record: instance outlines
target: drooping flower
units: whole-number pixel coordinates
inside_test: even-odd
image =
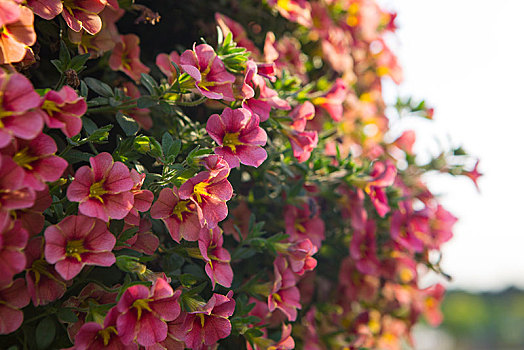
[[[235,307],[235,301],[232,297],[234,291],[229,291],[227,295],[214,294],[202,308],[188,313],[185,322],[185,327],[187,331],[185,338],[186,347],[196,350],[201,350],[213,345],[219,340],[228,337],[231,332],[231,324],[228,318],[233,314]]]
[[[47,20],[51,20],[62,12],[63,8],[63,4],[61,0],[27,0],[27,4],[33,11],[37,15]]]
[[[218,223],[226,218],[228,211],[226,201],[232,198],[233,189],[227,178],[229,174],[229,169],[226,170],[213,177],[209,171],[204,171],[189,179],[180,187],[179,192],[180,199],[185,200],[189,199],[195,204],[201,227],[207,226],[210,229],[216,227]]]
[[[168,327],[166,322],[175,320],[179,316],[181,309],[178,300],[181,290],[174,291],[166,280],[158,277],[150,289],[143,285],[135,285],[128,288],[123,294],[116,307],[120,314],[117,319],[116,323],[116,327],[119,337],[123,344],[128,345],[134,342],[146,347],[151,346],[166,339],[168,331]]]
[[[176,51],[172,51],[169,55],[165,53],[161,53],[156,56],[156,60],[155,62],[158,67],[161,71],[168,79],[169,84],[173,84],[175,82],[177,75],[177,71],[173,64],[180,65],[180,56]]]
[[[2,17],[0,20],[0,65],[18,62],[22,61],[26,55],[27,51],[31,49],[29,47],[36,43],[36,34],[33,26],[34,18],[33,12],[27,7],[19,5],[19,1],[5,0],[0,3],[0,13],[2,13]],[[2,79],[0,75],[0,83]]]
[[[296,107],[291,111],[289,115],[293,120],[292,125],[291,123],[291,128],[299,132],[303,132],[305,129],[308,120],[312,120],[315,115],[315,110],[314,106],[311,102],[307,101],[306,102]]]
[[[139,37],[134,34],[127,34],[125,35],[121,35],[121,41],[116,44],[109,59],[109,66],[114,70],[119,70],[123,72],[136,82],[139,83],[142,73],[149,73],[150,69],[140,61],[140,47],[139,45],[140,41]]]
[[[226,71],[224,64],[214,51],[212,47],[206,44],[197,45],[199,46],[194,45],[193,50],[187,50],[180,56],[180,64],[183,70],[195,80],[195,87],[202,95],[210,99],[222,99],[228,101],[232,101],[235,99],[233,94],[232,85],[235,80],[235,76]]]
[[[54,155],[57,150],[56,142],[49,136],[42,133],[30,141],[18,139],[11,143],[10,147],[7,147],[0,152],[11,156],[13,161],[22,169],[24,174],[23,179],[23,186],[32,188],[37,191],[42,191],[47,187],[45,183],[58,180],[61,176],[68,164],[66,160],[60,157]]]
[[[25,76],[17,73],[9,75],[4,71],[0,69],[0,94],[3,98],[0,102],[0,148],[4,147],[10,143],[14,137],[29,140],[34,138],[42,131],[43,125],[43,116],[41,111],[34,109],[40,106],[41,102],[41,97],[35,92],[31,83]]]
[[[233,272],[230,265],[231,257],[227,249],[223,248],[223,232],[218,226],[212,229],[203,228],[198,241],[199,248],[205,262],[206,260],[205,270],[212,282],[213,290],[216,283],[228,288],[230,287],[233,279]]]
[[[44,118],[49,128],[59,128],[68,137],[72,137],[78,134],[82,128],[82,122],[80,118],[87,110],[87,105],[85,99],[77,94],[75,90],[68,86],[64,86],[60,91],[54,91],[52,90],[46,93],[43,104],[41,108],[45,111]]]
[[[379,215],[383,217],[390,211],[385,190],[385,188],[390,186],[394,183],[397,173],[395,165],[390,162],[375,162],[370,173],[371,180],[365,185],[364,190],[369,196]]]
[[[146,217],[142,217],[138,226],[138,231],[135,235],[124,242],[125,244],[115,247],[115,250],[126,248],[130,249],[149,255],[153,255],[157,249],[159,245],[159,238],[151,232],[152,225],[151,221]],[[125,224],[122,233],[126,232],[126,230],[131,229],[134,225]]]
[[[291,270],[301,276],[307,271],[311,271],[316,267],[317,263],[316,259],[312,257],[319,249],[314,245],[313,245],[309,239],[304,239],[295,242],[289,243],[281,243],[276,246],[277,251],[286,256],[288,260]]]
[[[343,107],[343,103],[348,95],[347,89],[348,90],[346,83],[340,78],[335,81],[335,83],[325,96],[315,98],[311,101],[313,104],[325,109],[334,121],[338,121],[342,120]]]
[[[264,130],[259,127],[259,117],[246,109],[242,108],[235,109],[225,108],[221,115],[215,114],[210,116],[206,125],[206,131],[220,146],[215,148],[215,153],[223,157],[227,162],[231,168],[239,167],[240,163],[251,166],[258,167],[267,157],[267,153],[261,146],[265,145],[267,140],[267,136]]]
[[[304,162],[308,160],[311,156],[311,152],[317,147],[318,143],[318,135],[317,131],[308,131],[298,132],[294,130],[285,133],[289,140],[292,148],[294,157],[300,162]]]
[[[198,216],[195,203],[188,199],[184,200],[180,200],[178,188],[174,187],[172,188],[166,188],[162,189],[156,202],[152,205],[151,212],[151,217],[155,219],[161,219],[165,224],[173,240],[179,243],[181,238],[190,241],[194,241],[198,240],[201,227]]]
[[[130,176],[134,183],[134,187],[130,190],[134,197],[133,204],[132,208],[128,214],[124,219],[127,224],[138,226],[140,223],[140,216],[139,212],[145,212],[149,210],[151,206],[154,196],[152,192],[148,190],[142,189],[142,186],[146,176],[146,174],[140,174],[135,170],[131,168]]]
[[[116,259],[111,251],[116,243],[114,235],[109,232],[105,223],[100,220],[82,215],[78,216],[73,215],[65,218],[57,224],[48,227],[44,232],[45,240],[45,257],[47,262],[51,264],[55,264],[55,269],[65,280],[69,280],[75,277],[82,269],[86,265],[109,266],[113,265]]]
[[[25,277],[28,291],[31,297],[32,302],[34,306],[48,305],[48,303],[56,300],[63,296],[67,287],[66,283],[56,271],[53,266],[46,261],[44,257],[44,241],[43,237],[39,236],[30,240],[25,250],[26,260],[27,260]]]
[[[299,207],[293,205],[289,205],[284,208],[284,215],[286,230],[286,234],[289,234],[292,241],[296,241],[308,239],[318,248],[320,248],[324,236],[325,226],[324,221],[320,218],[319,213],[314,211],[315,206],[318,205],[312,197],[308,203],[305,203]]]
[[[119,313],[116,307],[113,307],[105,316],[103,325],[96,322],[89,322],[82,325],[75,337],[74,350],[95,350],[107,348],[110,349],[134,350],[138,349],[138,345],[135,343],[125,345],[120,338],[116,328],[116,324]]]
[[[28,239],[28,233],[21,225],[19,221],[15,221],[13,225],[4,228],[0,233],[0,266],[3,266],[0,270],[0,284],[9,284],[12,280],[13,276],[22,271],[23,271],[26,265],[26,257],[22,250],[26,247]]]
[[[296,279],[293,272],[290,268],[287,262],[283,256],[278,256],[273,263],[274,269],[274,281],[271,293],[268,297],[268,307],[270,312],[272,312],[278,308],[285,314],[288,320],[292,322],[296,320],[297,314],[297,309],[301,309],[300,298],[300,293],[296,285]]]
[[[90,158],[91,168],[87,166],[83,166],[76,171],[75,178],[69,186],[67,190],[67,198],[73,202],[80,202],[79,208],[79,212],[85,215],[101,219],[107,223],[110,218],[117,219],[121,219],[125,217],[133,207],[134,201],[134,197],[131,189],[135,186],[129,171],[126,165],[120,162],[114,162],[112,157],[108,152],[104,152]]]
[[[21,326],[24,317],[23,313],[20,309],[29,304],[30,299],[23,278],[19,278],[11,282],[0,284],[0,334],[8,334],[13,332]]]
[[[94,35],[100,31],[102,27],[102,21],[98,14],[104,9],[107,4],[107,0],[91,0],[87,1],[83,0],[65,0],[63,3],[63,8],[62,15],[66,23],[73,31],[78,32],[82,29],[86,30],[90,34]]]

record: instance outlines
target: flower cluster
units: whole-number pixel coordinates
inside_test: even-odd
[[[419,278],[431,270],[446,276],[434,256],[451,237],[456,219],[427,188],[422,176],[429,171],[467,176],[478,188],[478,162],[470,169],[471,158],[460,148],[442,152],[425,164],[415,163],[416,132],[409,130],[394,135],[392,126],[398,120],[382,99],[382,80],[402,81],[402,70],[384,35],[396,31],[395,14],[381,9],[374,0],[286,0],[248,1],[215,14],[205,1],[158,3],[154,10],[127,0],[1,0],[0,13],[0,342],[7,347],[94,349],[288,349],[399,349],[421,315],[434,326],[443,320],[439,308],[445,288],[440,284],[420,289]],[[431,119],[434,111],[422,102],[398,98],[397,112]],[[195,42],[204,32],[207,38],[216,27],[218,40]],[[146,29],[123,33],[139,24]]]

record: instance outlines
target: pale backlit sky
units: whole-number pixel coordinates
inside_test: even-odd
[[[455,238],[444,246],[443,268],[455,278],[449,287],[479,290],[493,290],[512,285],[524,287],[524,102],[524,27],[522,17],[524,13],[524,0],[385,0],[379,1],[398,12],[397,23],[400,28],[392,43],[404,69],[405,81],[400,87],[388,83],[385,88],[386,99],[398,93],[426,99],[435,109],[434,123],[419,121],[406,127],[416,129],[419,134],[415,148],[422,153],[438,150],[437,137],[445,144],[461,145],[472,154],[481,157],[480,170],[486,175],[480,179],[481,195],[468,179],[441,175],[428,178],[429,186],[434,192],[445,194],[442,199],[443,205],[461,219],[455,227]]]

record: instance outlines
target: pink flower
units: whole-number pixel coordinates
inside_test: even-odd
[[[379,263],[376,253],[375,223],[371,220],[367,221],[365,229],[355,230],[351,241],[349,249],[351,257],[356,263],[356,267],[361,273],[369,275],[378,275]]]
[[[0,3],[0,12],[3,16],[0,20],[0,65],[18,62],[22,61],[28,51],[31,52],[30,48],[36,41],[36,34],[33,26],[34,18],[33,12],[27,7],[18,5],[18,1],[7,0]],[[6,86],[0,83],[0,86],[4,87]],[[0,81],[2,80],[0,74]]]
[[[27,208],[21,209],[16,210],[14,216],[20,221],[22,225],[28,232],[31,237],[36,235],[40,233],[43,228],[45,223],[45,219],[43,213],[46,209],[50,207],[52,203],[52,199],[47,188],[42,191],[37,191],[35,194],[35,198],[34,203],[31,207]]]
[[[173,84],[175,82],[177,75],[177,71],[173,64],[180,65],[180,56],[176,51],[172,51],[169,55],[165,53],[158,54],[155,62],[156,64],[163,74],[167,76],[169,84]]]
[[[147,218],[140,218],[139,228],[137,233],[132,237],[125,241],[125,244],[117,247],[113,250],[119,250],[125,248],[131,249],[148,255],[153,255],[157,249],[159,245],[159,239],[156,235],[151,232],[152,225],[150,220]],[[134,227],[131,225],[125,224],[123,230],[124,233],[127,229]]]
[[[95,322],[84,323],[76,335],[73,349],[78,350],[96,350],[105,348],[112,349],[121,349],[134,350],[138,349],[138,344],[132,343],[125,346],[121,340],[116,329],[117,318],[119,315],[117,308],[113,307],[107,314],[102,325]]]
[[[134,187],[130,190],[134,197],[133,203],[134,203],[132,208],[128,214],[124,219],[127,224],[138,226],[140,223],[140,216],[139,212],[145,212],[149,210],[151,206],[154,196],[152,192],[148,190],[141,189],[146,176],[145,174],[140,174],[135,170],[131,168],[130,176],[134,183]]]
[[[31,83],[27,78],[22,75],[17,73],[9,75],[0,69],[0,93],[3,97],[0,103],[0,148],[4,147],[10,143],[14,137],[16,137],[28,140],[35,138],[42,130],[43,126],[42,112],[38,110],[33,110],[41,105],[41,97],[35,92]]]
[[[237,43],[239,47],[243,47],[252,53],[256,55],[260,54],[259,50],[249,38],[245,30],[241,24],[222,14],[217,12],[215,15],[215,19],[223,33],[225,38],[230,32],[233,36],[233,40]]]
[[[168,327],[168,334],[165,340],[155,345],[156,347],[151,350],[185,350],[185,342],[184,342],[187,330],[184,327],[185,321],[187,316],[187,312],[181,311],[180,315],[174,320],[167,323]]]
[[[76,216],[72,215],[65,218],[57,224],[48,227],[44,232],[45,238],[45,257],[48,263],[55,264],[55,269],[65,280],[69,280],[75,277],[82,269],[85,265],[112,266],[115,262],[115,257],[111,251],[116,243],[116,239],[108,230],[106,225],[103,221],[93,218],[85,216]]]
[[[99,32],[102,27],[102,20],[98,15],[105,7],[108,1],[104,0],[68,0],[63,2],[63,7],[62,16],[69,27],[76,32],[78,32],[82,29],[86,30],[89,34],[93,35]]]
[[[300,298],[300,293],[296,285],[296,279],[286,260],[281,255],[275,259],[273,266],[274,268],[275,279],[271,293],[268,298],[268,307],[270,312],[272,312],[278,308],[285,314],[288,320],[292,322],[296,320],[297,314],[297,309],[301,309]]]
[[[200,251],[205,261],[206,261],[205,270],[212,282],[213,290],[216,283],[228,288],[230,287],[233,279],[233,272],[230,265],[231,257],[227,249],[223,248],[223,236],[222,231],[218,226],[212,229],[203,228],[198,241]]]
[[[13,332],[21,326],[24,316],[20,308],[24,307],[29,304],[30,299],[23,278],[19,278],[11,282],[0,284],[0,334],[8,334]]]
[[[394,164],[388,161],[389,162],[377,162],[374,164],[370,174],[371,180],[365,185],[364,190],[369,196],[379,215],[383,217],[390,211],[385,190],[386,187],[393,185],[397,174],[397,170]]]
[[[122,112],[127,115],[128,115],[134,119],[144,130],[149,130],[153,126],[153,122],[150,114],[150,110],[146,108],[141,108],[135,107]],[[137,99],[141,97],[139,90],[132,82],[123,82],[123,90],[125,94],[133,99]]]
[[[439,282],[437,284],[423,290],[421,290],[421,296],[422,308],[425,317],[429,324],[435,327],[441,323],[443,319],[443,315],[439,308],[440,304],[444,297],[445,292],[445,288]]]
[[[413,148],[416,138],[416,133],[412,130],[407,130],[402,133],[402,135],[397,138],[393,143],[394,145],[405,152],[409,155],[413,155]]]
[[[33,11],[37,15],[47,20],[51,20],[52,19],[61,13],[63,9],[63,5],[61,0],[27,0],[27,4]]]
[[[326,110],[331,117],[334,121],[342,121],[343,103],[346,98],[348,93],[348,89],[346,83],[342,79],[338,78],[335,83],[325,96],[321,97],[314,98],[311,102],[316,105]]]
[[[466,171],[462,172],[462,175],[464,175],[471,179],[475,185],[475,186],[480,193],[480,189],[478,185],[478,178],[479,178],[484,175],[478,171],[479,160],[477,160],[477,161],[475,164],[474,169],[470,171]]]
[[[64,86],[60,91],[50,91],[46,93],[43,104],[41,108],[45,111],[44,118],[49,128],[59,128],[68,137],[72,137],[78,134],[82,128],[82,122],[80,118],[87,110],[87,105],[83,97],[78,96],[75,90],[68,86]]]
[[[215,114],[210,116],[206,125],[206,131],[220,146],[215,148],[215,153],[223,157],[227,162],[231,168],[239,167],[240,163],[251,166],[258,167],[267,157],[267,153],[261,146],[265,145],[267,140],[267,136],[264,130],[259,127],[259,119],[257,115],[251,114],[248,110],[243,108],[235,109],[225,108],[221,115]]]
[[[291,270],[301,276],[307,271],[311,271],[316,267],[317,263],[316,259],[311,256],[317,253],[318,249],[315,245],[313,245],[309,239],[304,239],[291,243],[282,243],[276,246],[278,251],[282,254],[287,256],[288,260]]]
[[[227,72],[223,63],[214,51],[212,47],[206,44],[201,44],[197,46],[193,45],[193,50],[187,50],[180,56],[180,64],[183,70],[195,80],[195,87],[202,95],[210,99],[222,99],[228,101],[234,101],[235,99],[233,95],[232,84],[235,80],[235,76]]]
[[[401,210],[397,210],[392,213],[390,229],[391,236],[394,241],[410,251],[423,252],[424,244],[420,236],[421,228],[426,235],[427,233],[427,218],[423,217],[416,217],[411,209],[406,211],[403,207]]]
[[[116,307],[120,314],[117,319],[116,326],[120,339],[123,344],[128,345],[136,341],[139,345],[146,346],[151,346],[166,339],[168,331],[168,327],[166,322],[174,320],[179,316],[181,310],[178,300],[181,290],[174,291],[165,279],[158,278],[153,284],[150,290],[145,285],[135,285],[128,288],[123,294]]]
[[[288,0],[284,1],[274,0],[268,0],[268,5],[269,5],[277,9],[282,16],[290,21],[298,23],[306,27],[312,27],[311,11],[311,7],[309,2],[305,0]]]
[[[180,200],[178,188],[174,187],[172,189],[168,188],[162,189],[157,200],[153,205],[151,209],[151,217],[155,219],[161,219],[165,224],[173,240],[179,243],[181,238],[190,241],[194,241],[198,240],[201,227],[196,208],[196,204],[189,200]]]
[[[235,307],[235,301],[232,299],[233,291],[229,291],[227,295],[214,294],[209,300],[201,309],[188,313],[185,322],[185,327],[188,331],[185,338],[186,346],[195,350],[201,350],[215,344],[219,340],[228,337],[231,332],[231,324],[228,318],[233,314]]]
[[[233,189],[227,178],[229,174],[229,169],[220,172],[219,175],[212,177],[210,171],[203,171],[188,180],[180,187],[179,192],[180,199],[185,200],[189,199],[195,204],[201,227],[207,226],[210,229],[216,227],[218,223],[226,218],[228,211],[226,203],[232,197]]]
[[[304,162],[308,160],[311,156],[311,152],[317,147],[318,143],[318,136],[317,131],[308,131],[298,132],[293,130],[289,132],[285,132],[286,136],[288,136],[293,152],[294,157],[300,162]]]
[[[305,129],[308,120],[312,120],[315,116],[315,110],[314,106],[311,102],[307,101],[305,103],[296,107],[291,111],[289,115],[293,120],[292,124],[290,125],[292,129],[296,130],[298,132],[303,132]]]
[[[22,169],[24,174],[23,179],[23,186],[32,188],[38,191],[41,191],[47,188],[46,182],[52,182],[58,180],[68,165],[67,161],[55,155],[57,148],[56,144],[52,138],[45,134],[39,134],[37,137],[30,141],[19,139],[15,140],[11,145],[0,152],[12,156],[12,160]]]
[[[25,250],[26,258],[26,272],[25,277],[28,291],[31,297],[34,306],[48,305],[48,303],[56,300],[63,296],[67,288],[66,283],[53,267],[44,258],[44,238],[40,236],[30,240]]]
[[[0,266],[3,266],[0,270],[0,284],[9,284],[12,280],[13,276],[23,271],[26,265],[26,258],[23,250],[26,246],[28,239],[28,233],[21,225],[19,221],[15,221],[13,225],[4,228],[0,233]]]
[[[113,162],[113,158],[109,153],[103,152],[96,156],[90,158],[91,169],[87,166],[83,166],[76,171],[75,178],[69,186],[67,190],[67,198],[73,202],[80,202],[79,211],[82,214],[100,219],[106,222],[111,218],[116,219],[121,219],[125,217],[133,207],[134,201],[134,196],[131,191],[134,186],[129,170],[126,165],[120,162]]]
[[[121,35],[121,41],[116,44],[109,59],[109,65],[114,71],[119,70],[123,72],[137,83],[140,82],[141,74],[144,73],[149,73],[150,69],[140,61],[140,49],[139,44],[140,40],[139,37],[134,34],[127,34],[125,35]]]
[[[324,238],[325,225],[323,221],[319,216],[318,212],[313,211],[313,208],[318,205],[312,197],[308,203],[303,204],[300,208],[292,205],[285,206],[284,211],[284,216],[286,228],[286,234],[289,234],[292,241],[297,241],[305,239],[308,239],[319,249]]]

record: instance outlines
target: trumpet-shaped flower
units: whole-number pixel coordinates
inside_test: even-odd
[[[230,287],[233,279],[233,272],[230,265],[231,257],[227,249],[223,248],[223,232],[218,226],[212,229],[203,228],[198,241],[200,251],[205,261],[206,261],[205,270],[212,282],[213,289],[215,288],[215,284],[217,283],[225,287]]]
[[[113,162],[113,157],[108,153],[104,152],[90,158],[91,167],[85,166],[78,169],[75,174],[75,178],[69,186],[67,190],[67,198],[71,201],[76,202],[80,202],[79,211],[82,214],[100,219],[104,221],[108,222],[109,218],[118,219],[124,218],[130,211],[133,207],[134,201],[134,196],[131,191],[134,186],[129,170],[126,165],[120,162]]]
[[[34,138],[42,131],[43,125],[42,111],[34,109],[40,106],[41,102],[41,97],[35,92],[31,83],[26,77],[20,74],[8,74],[4,71],[0,69],[0,95],[2,98],[0,101],[0,149],[12,142],[13,137],[29,140]]]
[[[222,99],[228,101],[232,101],[235,99],[233,94],[232,85],[235,80],[235,76],[227,72],[223,62],[217,55],[211,46],[204,44],[197,45],[199,46],[194,45],[193,50],[187,50],[180,56],[180,64],[183,70],[195,80],[195,87],[202,95],[210,99]]]
[[[64,134],[68,137],[72,137],[78,134],[81,130],[82,126],[82,122],[80,118],[87,110],[87,105],[84,98],[77,95],[75,90],[68,86],[64,86],[60,91],[51,91],[47,92],[44,98],[44,101],[41,108],[45,113],[44,118],[48,127],[61,129]]]
[[[150,289],[143,285],[135,285],[128,288],[123,294],[116,307],[120,314],[116,321],[116,328],[119,336],[123,344],[128,345],[135,342],[142,346],[151,346],[166,339],[168,331],[168,327],[166,322],[175,320],[179,316],[181,309],[178,301],[181,291],[174,292],[172,288],[165,279],[157,278]]]
[[[325,96],[321,97],[314,98],[312,101],[313,104],[325,109],[334,121],[339,121],[342,119],[343,107],[343,103],[346,98],[348,93],[347,91],[348,89],[346,84],[343,80],[339,78]]]
[[[128,214],[124,219],[127,224],[138,226],[140,223],[140,216],[139,212],[145,212],[149,210],[151,206],[154,196],[151,191],[142,189],[142,186],[146,175],[138,173],[136,170],[132,169],[130,172],[130,176],[134,183],[134,187],[130,190],[134,197],[133,203],[134,203],[132,208]]]
[[[24,316],[20,308],[24,307],[29,304],[30,299],[23,278],[19,278],[11,282],[0,284],[0,334],[8,334],[13,332],[21,326]]]
[[[102,21],[98,14],[107,6],[107,0],[63,0],[63,8],[62,15],[66,23],[73,31],[78,32],[83,29],[92,35],[98,33],[102,27]]]
[[[121,35],[121,41],[116,44],[109,59],[109,64],[112,70],[119,70],[123,72],[136,82],[139,83],[142,73],[149,73],[150,69],[140,61],[140,49],[139,44],[140,40],[139,37],[134,34],[127,34],[125,35]]]
[[[33,12],[28,7],[18,5],[19,1],[5,0],[0,3],[0,13],[2,18],[0,18],[0,64],[7,64],[22,61],[26,55],[27,51],[30,51],[29,46],[32,46],[36,41],[36,34],[33,26],[34,18]]]
[[[308,160],[311,156],[311,152],[317,147],[318,143],[318,135],[317,131],[306,131],[298,132],[293,130],[290,132],[286,132],[287,137],[288,136],[293,152],[294,157],[300,162],[304,162]]]
[[[172,188],[164,188],[160,193],[158,199],[153,205],[151,209],[151,217],[155,219],[161,219],[165,224],[173,240],[179,243],[181,238],[190,241],[194,241],[198,240],[201,227],[200,225],[195,203],[188,199],[184,200],[180,200],[178,189],[174,187]]]
[[[267,157],[267,153],[261,146],[265,145],[267,140],[267,136],[264,130],[259,127],[259,117],[244,108],[234,109],[226,108],[221,115],[215,114],[210,116],[206,125],[206,129],[208,133],[220,146],[215,148],[215,153],[223,157],[227,162],[231,168],[239,167],[240,163],[251,166],[258,167]]]
[[[44,249],[46,261],[51,264],[55,264],[55,269],[65,280],[69,280],[75,277],[82,269],[85,265],[112,266],[115,262],[115,257],[111,251],[116,243],[116,239],[108,230],[106,225],[103,221],[93,218],[85,216],[76,216],[72,215],[65,218],[57,224],[48,227],[44,232],[45,240],[45,249]]]
[[[300,293],[296,285],[296,277],[283,256],[278,256],[274,262],[274,284],[271,293],[268,298],[268,307],[270,312],[273,312],[277,308],[281,310],[291,322],[296,320],[297,314],[297,309],[301,309],[300,298]]]
[[[13,225],[7,227],[0,231],[0,266],[3,266],[0,270],[0,284],[9,284],[12,280],[13,276],[24,270],[26,263],[26,257],[22,250],[26,247],[28,239],[28,234],[19,221],[15,221]]]
[[[165,53],[158,54],[155,61],[156,64],[161,71],[168,79],[169,84],[173,84],[177,77],[177,70],[173,64],[180,65],[180,56],[176,51],[172,51],[169,55]]]

